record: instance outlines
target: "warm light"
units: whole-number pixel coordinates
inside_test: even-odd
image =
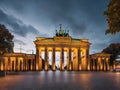
[[[70,72],[72,70],[71,65],[70,63],[69,68]]]
[[[101,64],[101,71],[103,67]]]
[[[36,65],[36,69],[38,72],[38,65]]]
[[[110,69],[108,65],[107,69],[109,70]]]
[[[90,70],[90,66],[88,64],[88,72]]]
[[[62,70],[64,70],[64,62],[62,65]]]
[[[106,70],[106,66],[104,64],[104,72]]]
[[[31,71],[32,69],[32,64],[31,66]]]
[[[93,70],[95,70],[95,66],[93,66]]]
[[[55,66],[54,68],[53,66],[53,70],[56,70]]]
[[[115,65],[114,63],[113,68],[115,71]]]
[[[81,66],[80,64],[79,69],[81,72]]]
[[[27,68],[26,66],[26,70],[27,72]]]
[[[9,66],[8,69],[9,71]]]
[[[1,71],[3,71],[3,65],[1,65]]]
[[[45,65],[45,70],[48,70],[48,68],[46,64]]]

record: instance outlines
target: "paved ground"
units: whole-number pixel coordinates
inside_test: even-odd
[[[15,73],[13,72],[8,75],[5,77],[0,77],[0,90],[120,90],[120,73],[108,72],[66,72],[68,71],[62,72],[58,71],[54,72],[50,71],[46,72],[42,71],[43,72],[23,72]]]

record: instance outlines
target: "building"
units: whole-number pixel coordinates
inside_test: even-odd
[[[61,26],[60,24],[60,29],[58,32],[56,29],[56,33],[55,36],[51,38],[47,37],[37,37],[35,41],[34,42],[36,49],[36,55],[32,54],[18,53],[6,53],[0,56],[0,71],[5,71],[3,70],[10,71],[39,71],[46,70],[44,71],[53,70],[53,71],[57,70],[56,65],[56,52],[59,52],[60,54],[60,70],[63,71],[65,70],[70,71],[90,71],[88,70],[95,71],[109,71],[110,69],[109,61],[110,57],[110,54],[102,53],[100,53],[89,55],[89,51],[91,43],[90,43],[88,39],[77,39],[73,38],[69,35],[69,31],[63,30],[62,31]],[[52,68],[50,68],[49,61],[49,55],[50,51],[52,55]],[[64,65],[66,59],[66,69]],[[65,56],[65,52],[67,56],[66,58]],[[44,52],[44,57],[42,56],[43,54]],[[43,62],[44,59],[44,64]]]
[[[36,64],[35,59],[35,55],[33,54],[17,53],[6,53],[1,56],[0,57],[0,71],[6,70],[7,71],[30,71],[35,70],[35,62]]]
[[[111,54],[103,53],[98,53],[90,55],[90,70],[93,71],[109,71],[111,67],[110,68],[109,62]]]
[[[72,37],[68,36],[55,36],[52,38],[38,37],[34,42],[36,46],[36,70],[41,70],[46,69],[44,70],[49,70],[49,63],[48,59],[49,57],[48,53],[51,52],[52,52],[52,70],[56,70],[56,66],[55,64],[56,56],[55,58],[56,51],[59,52],[60,52],[60,70],[64,70],[64,52],[68,53],[67,54],[67,70],[87,70],[89,66],[89,50],[91,43],[89,43],[88,39],[73,39]],[[45,67],[42,67],[42,52],[46,53],[45,54],[44,58],[45,62]]]

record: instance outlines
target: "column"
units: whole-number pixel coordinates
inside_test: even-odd
[[[18,72],[18,65],[19,67],[18,62],[18,57],[14,58],[16,59],[16,69]],[[13,66],[11,64],[12,60],[10,60],[10,66]],[[11,68],[12,70],[12,67]]]
[[[78,50],[78,70],[81,70],[81,52],[79,47]]]
[[[33,69],[33,60],[31,58],[31,66],[30,64],[31,68],[31,72]]]
[[[75,68],[75,58],[76,60],[75,52],[75,48],[73,51],[73,59],[72,63],[73,67],[72,65],[73,68],[72,68],[74,72]]]
[[[12,58],[10,58],[10,71],[12,71]]]
[[[23,63],[24,66],[24,71],[26,71],[26,57],[24,57],[24,62],[23,60],[24,64]]]
[[[11,72],[12,70],[12,58],[10,58],[9,69]]]
[[[107,66],[107,71],[111,70],[110,69],[109,64],[109,60],[108,62],[109,58],[107,56],[106,61],[107,65],[106,68]]]
[[[25,57],[23,57],[23,71],[25,71]]]
[[[70,71],[72,70],[71,59],[71,48],[68,48],[67,57],[67,70]]]
[[[2,55],[0,58],[0,71],[3,71],[4,69],[4,65],[3,67],[4,63],[3,60],[4,62]]]
[[[91,64],[92,60],[92,57],[90,57],[90,72],[92,70],[91,65],[92,67],[92,62]]]
[[[42,51],[40,47],[39,47],[36,49],[37,54],[36,58],[37,56],[36,61],[36,71],[40,70],[41,72],[42,70],[42,55],[41,57]]]
[[[1,71],[4,71],[4,61],[2,57],[1,64]]]
[[[73,70],[78,71],[79,70],[78,65],[79,65],[78,58],[78,49],[76,48],[74,48],[74,52],[73,59]]]
[[[70,63],[69,56],[69,47],[67,50],[67,61],[66,65],[67,67],[67,71],[69,71],[69,61]]]
[[[7,62],[6,64],[7,58],[4,58],[4,68],[5,72],[6,70]]]
[[[0,55],[0,72],[1,70],[1,61],[2,57]]]
[[[23,63],[24,56],[21,61],[22,66],[21,70],[23,71],[24,66]]]
[[[41,54],[42,52],[40,47],[37,47],[36,52],[36,71],[40,70],[41,72],[42,68],[42,58]]]
[[[20,71],[20,62],[19,57],[17,57],[18,67],[18,71]]]
[[[93,71],[95,71],[95,59],[93,59]]]
[[[39,56],[40,58],[39,54],[39,50],[37,46],[36,51],[36,63],[35,68],[36,66],[36,71],[40,70],[39,69],[39,65],[38,67],[39,63]]]
[[[2,57],[0,55],[0,72],[1,70],[1,61]]]
[[[104,58],[104,71],[106,71],[106,58]]]
[[[100,70],[101,72],[103,67],[102,63],[102,60],[99,56],[98,59],[98,61],[100,66]]]
[[[27,72],[28,68],[28,58],[26,58],[25,61],[25,69]]]
[[[10,57],[8,57],[7,64],[6,70],[9,71],[9,67]]]
[[[82,70],[86,71],[87,69],[87,54],[86,50],[88,49],[85,48],[81,48],[82,54],[81,62],[82,66]]]
[[[52,70],[55,71],[56,70],[55,59],[55,48],[53,48],[52,53]]]
[[[5,71],[5,59],[3,59],[3,71]]]
[[[100,69],[99,63],[100,63],[98,59],[98,56],[97,58],[97,71],[101,70]]]
[[[89,48],[86,48],[86,59],[87,65],[86,70],[88,70],[89,72],[90,68],[90,59],[89,52]]]
[[[94,71],[94,59],[96,58],[93,58],[92,61],[92,71]]]
[[[43,67],[42,60],[42,54],[41,56],[42,52],[41,47],[39,50],[39,55],[38,66],[38,70],[42,71]]]
[[[47,71],[49,67],[48,64],[49,66],[48,59],[48,52],[46,47],[45,50],[45,71]]]
[[[104,61],[103,57],[101,61],[102,65],[101,63],[102,67],[102,71],[104,71]]]
[[[15,67],[16,63],[15,62],[15,58],[14,61],[14,70],[15,72]]]
[[[91,71],[93,71],[93,57],[91,60]]]
[[[25,56],[23,56],[23,71],[25,71]]]
[[[15,57],[15,71],[17,71],[17,59]],[[10,61],[11,63],[11,60]]]
[[[42,56],[41,55],[42,51],[40,47],[37,47],[36,51],[37,53],[37,55],[36,58],[37,56],[36,61],[36,68],[37,72],[39,69],[41,72],[42,68]]]
[[[35,71],[35,59],[33,59],[33,69],[31,70]]]
[[[65,49],[61,48],[60,57],[61,61],[60,59],[60,70],[63,71],[64,69],[64,50]]]

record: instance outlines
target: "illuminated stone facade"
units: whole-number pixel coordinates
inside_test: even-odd
[[[35,55],[31,54],[17,53],[5,53],[5,54],[0,56],[0,71],[6,70],[7,71],[30,71],[35,70]]]
[[[36,46],[36,55],[32,54],[16,53],[6,53],[0,56],[0,71],[6,70],[7,71],[33,71],[50,70],[49,61],[49,52],[53,53],[52,54],[52,69],[54,72],[57,68],[56,67],[56,52],[60,52],[60,69],[61,71],[65,70],[72,71],[80,71],[84,70],[84,71],[88,70],[93,71],[108,71],[112,69],[114,70],[115,68],[115,63],[111,68],[109,64],[110,54],[102,53],[100,53],[89,55],[89,50],[90,44],[87,39],[72,39],[70,36],[66,37],[60,37],[56,36],[53,38],[42,38],[38,37],[34,42]],[[44,51],[44,58],[45,62],[44,64],[46,65],[43,65],[43,59],[42,54]],[[66,61],[66,65],[67,67],[65,69],[64,61],[65,63],[65,59]],[[67,55],[66,59],[65,58],[64,53],[65,55],[65,51]]]
[[[98,54],[94,54],[90,55],[90,70],[93,71],[108,71],[114,67],[110,67],[109,63],[110,55],[112,54],[100,53],[96,53]]]
[[[53,38],[43,37],[37,37],[35,41],[34,42],[36,49],[36,55],[31,54],[17,53],[6,53],[0,56],[0,71],[6,70],[7,71],[32,71],[34,70],[39,71],[46,70],[44,71],[52,70],[54,71],[58,69],[56,65],[56,58],[57,60],[56,52],[59,52],[60,54],[60,58],[59,65],[60,65],[59,69],[62,71],[66,70],[71,71],[85,71],[89,70],[94,71],[106,71],[110,70],[109,59],[111,54],[101,53],[90,55],[89,56],[89,51],[91,43],[90,43],[88,39],[75,39],[70,36],[69,35],[69,31],[63,30],[62,31],[61,26],[60,24],[60,29],[58,32],[56,29],[56,34]],[[49,53],[53,54],[52,55],[52,64],[50,68],[50,64],[49,57],[50,57]],[[66,56],[65,58],[65,54],[66,52]],[[44,57],[43,55],[44,52]],[[65,64],[66,61],[66,66]]]
[[[75,70],[75,71],[82,70],[88,70],[89,66],[89,50],[90,44],[88,40],[89,39],[73,39],[73,38],[69,36],[63,37],[65,36],[55,36],[52,38],[38,37],[34,42],[36,46],[36,70],[49,70],[49,60],[48,62],[49,57],[48,53],[51,52],[52,52],[52,70],[56,70],[56,64],[55,66],[56,58],[55,56],[56,52],[60,52],[60,71],[65,70],[64,65],[64,61],[65,63],[64,58],[65,60],[64,54],[66,51],[67,55],[66,63],[67,69],[68,71]],[[45,67],[41,67],[43,66],[42,63],[42,52],[46,53],[44,55],[45,63]]]

